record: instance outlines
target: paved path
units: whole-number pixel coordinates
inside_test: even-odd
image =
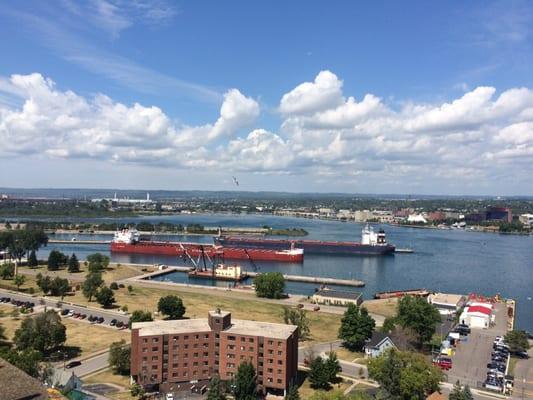
[[[99,355],[83,360],[81,365],[70,369],[65,369],[61,363],[55,368],[54,381],[58,382],[61,384],[65,384],[73,373],[78,377],[82,377],[103,369],[109,367],[108,360],[109,353],[106,352]]]

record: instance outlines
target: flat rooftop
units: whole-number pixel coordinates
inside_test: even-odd
[[[313,295],[318,295],[318,296],[334,298],[343,299],[357,300],[361,297],[361,293],[359,292],[346,291],[333,289],[320,289]]]
[[[168,335],[211,331],[209,324],[207,319],[185,319],[181,320],[163,320],[148,322],[140,322],[132,324],[132,329],[139,329],[139,336],[147,336]],[[231,324],[224,332],[237,335],[260,336],[277,339],[286,339],[290,337],[298,326],[283,324],[234,319]]]
[[[465,296],[457,294],[456,294],[434,293],[436,294],[430,294],[429,297],[432,303],[441,304],[451,304],[456,305],[465,300]]]
[[[160,320],[148,322],[140,322],[132,323],[132,329],[139,329],[139,336],[152,336],[170,334],[176,334],[200,332],[209,332],[211,329],[208,323],[207,319],[185,319],[181,320]]]

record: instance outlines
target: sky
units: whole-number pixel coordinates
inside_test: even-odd
[[[526,1],[373,2],[323,1],[88,0],[22,1],[6,0],[0,11],[0,187],[245,190],[262,191],[479,195],[533,195],[533,3]]]

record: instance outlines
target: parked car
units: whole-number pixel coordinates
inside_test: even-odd
[[[469,334],[471,333],[471,329],[468,325],[464,324],[459,324],[455,327],[455,331],[464,336]]]
[[[319,306],[315,306],[313,309],[313,311],[319,311],[320,309],[320,307]]]
[[[75,313],[74,312],[73,310],[69,310],[68,314],[67,315],[67,316],[72,317],[73,317]]]
[[[115,325],[117,328],[120,328],[124,326],[124,323],[121,321],[117,321]]]
[[[79,318],[82,319],[84,319],[88,316],[85,314],[81,314]]]
[[[62,309],[61,311],[61,315],[64,316],[68,315],[69,311],[68,309]]]
[[[174,398],[173,393],[167,393],[165,397],[165,400],[174,400]]]
[[[100,324],[104,322],[104,318],[102,317],[98,317],[96,322],[99,324]]]
[[[529,354],[527,352],[523,351],[521,352],[511,352],[512,356],[523,359],[529,359]]]
[[[117,320],[116,319],[112,319],[110,322],[110,326],[115,326],[117,324]]]
[[[452,368],[452,362],[451,358],[445,357],[437,357],[433,362],[433,364],[444,370],[448,370]]]

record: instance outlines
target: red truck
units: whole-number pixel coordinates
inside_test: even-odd
[[[437,358],[433,360],[433,365],[437,366],[440,368],[444,370],[448,370],[452,368],[452,361],[450,358],[440,356],[442,357],[437,357]]]

